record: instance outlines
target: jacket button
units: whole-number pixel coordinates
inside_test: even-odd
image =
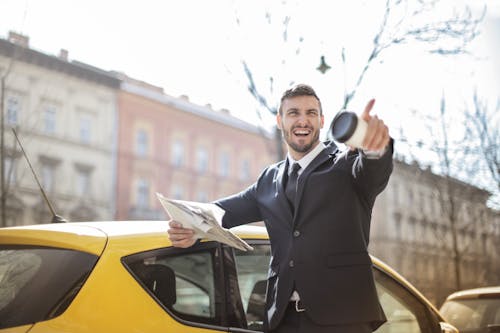
[[[301,233],[300,232],[299,230],[295,230],[293,233],[294,238],[295,237],[299,237]]]
[[[294,267],[294,262],[295,261],[291,260],[289,262],[289,267]]]

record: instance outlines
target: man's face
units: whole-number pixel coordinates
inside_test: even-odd
[[[297,160],[301,158],[314,148],[319,142],[320,129],[324,126],[324,118],[320,111],[319,101],[313,96],[297,96],[283,100],[281,108],[281,113],[277,117],[277,126],[281,129],[283,137],[288,146],[289,152],[293,158]]]

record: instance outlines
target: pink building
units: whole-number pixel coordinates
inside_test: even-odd
[[[119,121],[118,127],[117,182],[116,220],[148,219],[168,219],[155,196],[156,191],[167,197],[185,200],[207,202],[223,196],[238,192],[255,181],[263,168],[273,161],[272,141],[271,136],[254,126],[232,116],[226,110],[216,111],[207,106],[200,106],[189,102],[187,98],[174,98],[164,94],[163,89],[126,78],[119,93],[118,102]]]

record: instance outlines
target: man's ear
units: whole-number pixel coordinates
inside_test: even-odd
[[[278,113],[276,117],[276,121],[278,129],[282,130],[282,119],[280,113]]]
[[[324,116],[325,115],[321,114],[320,121],[320,128],[322,129],[324,126]]]

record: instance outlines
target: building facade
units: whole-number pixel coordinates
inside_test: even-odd
[[[4,178],[5,215],[1,222],[3,226],[51,222],[52,216],[32,173],[11,130],[15,128],[44,190],[58,214],[71,221],[112,219],[114,210],[114,156],[116,109],[116,93],[119,86],[119,80],[103,71],[81,63],[67,61],[67,51],[62,50],[59,57],[49,55],[30,49],[28,37],[10,32],[8,40],[0,39],[0,75],[2,79],[3,127],[3,142],[2,155]]]
[[[158,192],[169,198],[205,202],[241,191],[256,180],[262,169],[273,161],[272,142],[268,133],[263,132],[257,127],[232,116],[225,110],[215,111],[209,105],[201,106],[191,103],[186,97],[174,98],[163,93],[162,89],[123,76],[122,88],[118,98],[119,112],[118,162],[117,167],[117,220],[156,219],[168,219],[154,193]]]
[[[395,168],[387,187],[377,200],[373,211],[370,249],[371,253],[388,263],[415,285],[430,301],[439,306],[447,295],[457,290],[483,286],[500,284],[500,213],[485,206],[489,193],[464,183],[433,174],[429,169],[422,170],[418,165],[395,161]]]

